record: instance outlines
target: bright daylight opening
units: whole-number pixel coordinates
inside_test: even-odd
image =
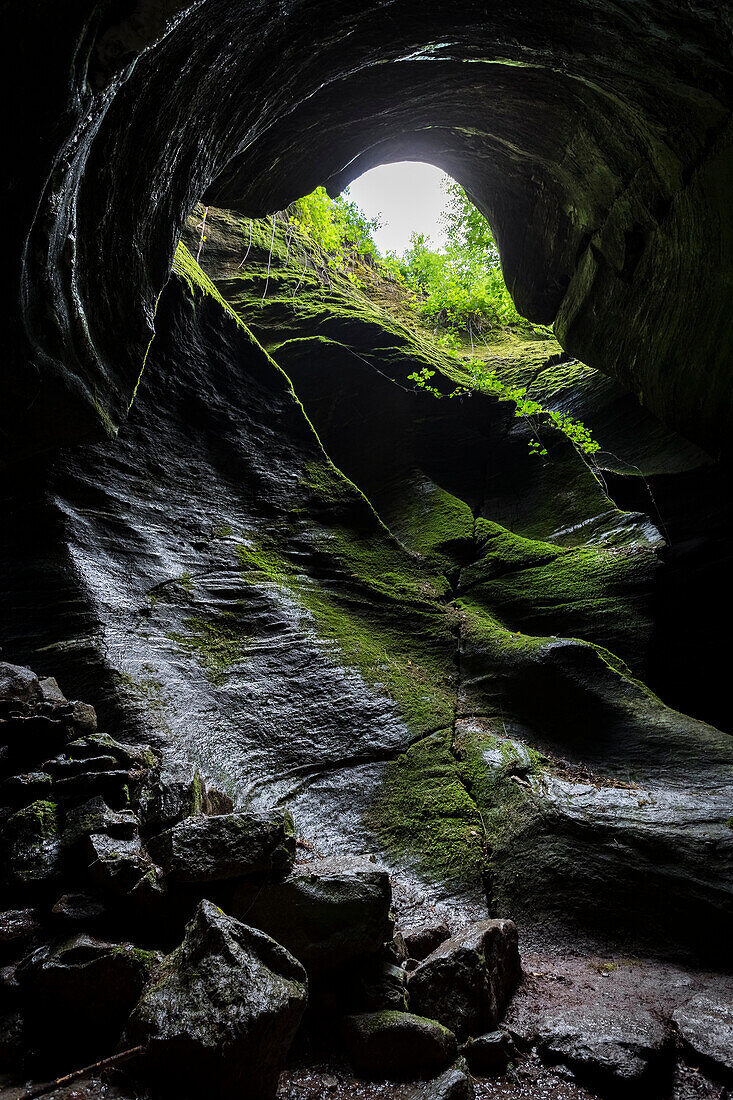
[[[379,166],[367,172],[352,183],[345,193],[345,197],[357,204],[370,220],[377,219],[380,226],[372,233],[375,243],[382,254],[393,253],[400,255],[407,249],[413,234],[424,233],[437,249],[446,244],[446,230],[442,219],[448,202],[447,186],[451,178],[435,166],[419,162],[400,162]]]

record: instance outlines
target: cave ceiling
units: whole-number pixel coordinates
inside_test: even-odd
[[[733,10],[729,4],[585,0],[562,3],[413,2],[341,3],[289,0],[168,2],[140,0],[136,3],[23,4],[7,15],[18,64],[12,76],[13,145],[7,244],[11,259],[8,394],[2,427],[6,452],[16,456],[53,445],[114,434],[128,412],[154,329],[155,308],[184,222],[198,197],[255,217],[274,211],[322,183],[334,194],[367,168],[404,157],[433,162],[457,178],[489,220],[499,243],[507,282],[520,310],[533,320],[552,324],[568,352],[621,381],[661,420],[718,455],[732,411],[728,364],[733,347],[730,307],[733,245],[731,124]]]

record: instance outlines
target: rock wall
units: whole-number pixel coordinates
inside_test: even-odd
[[[343,851],[382,857],[395,873],[397,901],[408,909],[429,900],[460,921],[490,913],[562,925],[568,918],[608,930],[725,953],[731,882],[730,737],[669,709],[643,685],[652,625],[650,597],[662,539],[646,515],[619,511],[565,438],[548,430],[546,464],[528,452],[528,428],[509,403],[481,395],[462,402],[411,390],[407,374],[430,363],[446,393],[453,389],[449,363],[343,281],[273,261],[264,302],[266,243],[253,267],[237,270],[245,236],[235,216],[212,213],[209,259],[219,290],[180,246],[175,274],[158,306],[158,331],[128,423],[116,442],[82,447],[28,470],[24,494],[9,499],[4,596],[14,613],[4,639],[7,655],[58,675],[67,691],[90,698],[119,735],[157,743],[169,778],[197,769],[240,808],[284,806],[293,811],[304,848],[322,858]],[[700,920],[708,930],[704,946],[695,941]],[[251,321],[270,354],[241,321]],[[302,406],[279,364],[295,379]]]
[[[183,222],[200,194],[258,216],[278,208],[322,182],[335,191],[369,165],[405,156],[429,160],[452,172],[490,219],[500,245],[508,284],[520,309],[533,319],[554,323],[563,346],[584,361],[617,377],[663,420],[716,454],[723,449],[731,411],[729,293],[733,231],[728,200],[730,191],[731,21],[727,6],[580,0],[552,7],[529,0],[507,7],[470,2],[457,11],[444,3],[336,4],[303,0],[288,4],[138,0],[134,4],[80,0],[70,8],[46,3],[17,6],[8,15],[15,64],[6,66],[12,103],[11,182],[6,248],[10,303],[8,389],[3,425],[4,454],[15,457],[57,444],[114,434],[127,414],[154,326],[155,304],[165,283]]]

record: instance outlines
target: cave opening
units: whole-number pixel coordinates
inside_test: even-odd
[[[76,5],[16,5],[6,13],[20,69],[11,92],[15,128],[6,231],[9,318],[0,440],[3,465],[0,702],[0,1067],[13,1089],[73,1070],[82,1097],[100,1096],[105,1058],[123,1059],[120,1100],[169,1094],[255,1100],[386,1095],[395,1100],[541,1095],[714,1100],[731,1082],[733,835],[727,653],[718,641],[731,569],[729,292],[733,259],[730,18],[721,5],[568,0],[564,5],[306,0],[82,0]],[[440,167],[492,228],[504,272],[488,325],[454,291],[447,249],[410,246],[391,266],[347,244],[338,196],[368,172],[402,158]]]

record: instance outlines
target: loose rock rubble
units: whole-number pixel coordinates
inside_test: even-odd
[[[494,1026],[520,972],[516,929],[510,921],[489,921],[470,927],[453,940],[443,924],[395,933],[389,875],[379,865],[338,858],[295,866],[295,827],[288,812],[235,812],[227,796],[207,786],[197,774],[168,777],[151,747],[129,744],[98,730],[92,706],[66,700],[55,680],[41,681],[28,669],[0,663],[1,831],[7,909],[0,914],[0,1070],[34,1075],[64,1073],[127,1048],[142,1048],[125,1069],[142,1086],[186,1096],[271,1100],[297,1029],[341,1042],[357,1071],[372,1078],[411,1080],[411,1100],[469,1100],[474,1091],[467,1063],[458,1056],[458,1039]],[[456,987],[451,997],[440,999],[444,970]],[[480,1043],[466,1047],[474,1061]]]

